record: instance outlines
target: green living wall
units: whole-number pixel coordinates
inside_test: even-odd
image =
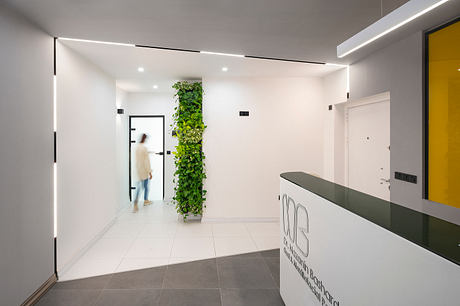
[[[174,182],[175,184],[175,194],[173,200],[175,201],[177,212],[181,214],[185,219],[191,215],[201,215],[204,205],[206,190],[203,189],[203,182],[206,177],[204,165],[204,155],[202,151],[202,139],[205,126],[203,121],[202,110],[202,100],[203,94],[201,82],[193,82],[181,81],[174,84],[173,87],[176,91],[177,104],[173,118],[173,128],[178,139],[178,143],[174,156],[176,169]]]

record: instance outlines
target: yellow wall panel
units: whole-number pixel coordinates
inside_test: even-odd
[[[440,203],[460,208],[460,21],[448,26],[428,35],[428,138],[428,199]]]

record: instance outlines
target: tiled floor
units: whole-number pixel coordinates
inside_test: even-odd
[[[212,258],[279,248],[279,223],[239,223],[211,224],[195,222],[187,223],[179,221],[173,205],[160,202],[156,202],[148,207],[140,207],[140,211],[134,215],[129,209],[121,214],[114,225],[76,262],[68,269],[59,275],[60,281],[72,280],[94,276],[139,269],[149,268],[204,259]],[[226,296],[232,297],[235,293],[227,292]]]
[[[139,305],[178,306],[267,306],[284,305],[279,293],[279,249],[269,251],[255,252],[246,254],[214,258],[139,270],[118,273],[78,280],[57,283],[39,302],[38,306],[78,306],[82,305],[89,306],[120,306],[124,305],[135,306]]]

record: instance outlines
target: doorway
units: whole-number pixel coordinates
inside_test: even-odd
[[[371,99],[367,99],[353,103],[346,107],[346,131],[347,135],[346,150],[347,154],[346,163],[346,174],[348,187],[388,201],[390,200],[390,102],[389,95],[380,95]]]
[[[135,196],[136,192],[139,187],[137,178],[136,169],[135,151],[142,134],[146,134],[148,138],[145,140],[145,145],[149,153],[150,163],[152,170],[152,178],[149,182],[149,194],[148,199],[152,201],[163,200],[164,198],[164,176],[165,158],[164,154],[165,138],[164,115],[134,115],[129,117],[129,192],[130,202]]]

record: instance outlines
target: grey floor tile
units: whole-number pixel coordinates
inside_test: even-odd
[[[225,306],[280,306],[285,305],[280,296],[279,290],[275,289],[222,289],[222,305]]]
[[[155,267],[157,268],[152,268],[133,271],[117,273],[114,274],[107,285],[106,289],[144,289],[161,288],[162,286],[166,267]]]
[[[109,281],[112,276],[112,274],[108,274],[110,275],[106,275],[93,277],[81,279],[69,281],[57,282],[53,287],[53,289],[103,289],[107,285]]]
[[[245,259],[235,258],[223,258],[217,261],[219,279],[221,288],[235,288],[258,289],[275,289],[277,286],[268,267],[263,258],[249,258]]]
[[[219,289],[163,289],[161,295],[159,306],[221,306],[221,300],[220,293]]]
[[[101,291],[102,290],[76,289],[60,289],[56,290],[51,288],[39,301],[36,305],[39,306],[89,306],[94,305]]]
[[[208,260],[203,260],[186,263],[176,264],[168,266],[165,275],[163,288],[189,289],[196,288],[219,288],[219,285],[217,271],[216,259],[210,259]]]
[[[262,258],[261,253],[259,252],[253,252],[249,253],[241,254],[228,256],[222,257],[217,258],[219,259],[233,258],[237,259],[254,258]]]
[[[264,258],[267,265],[279,289],[280,283],[280,259],[275,257],[266,257],[268,258]]]
[[[95,305],[98,306],[154,306],[158,305],[161,293],[161,289],[111,289],[109,290],[103,290],[100,295]]]
[[[262,257],[266,258],[267,257],[275,257],[279,258],[280,256],[280,249],[271,249],[273,250],[262,251],[260,252]]]

